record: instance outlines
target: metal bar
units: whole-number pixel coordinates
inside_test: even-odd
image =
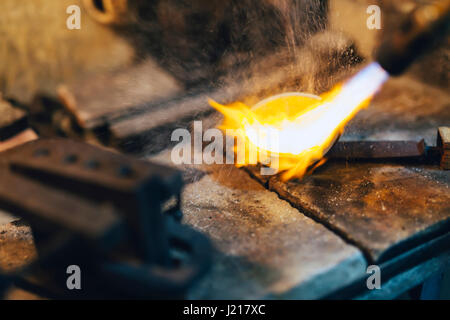
[[[419,142],[415,141],[340,141],[335,144],[326,155],[328,158],[335,159],[369,159],[392,158],[400,158],[421,157],[426,155],[428,150],[423,139]]]

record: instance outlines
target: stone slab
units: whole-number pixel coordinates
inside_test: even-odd
[[[184,222],[209,236],[212,240],[217,250],[212,271],[191,294],[189,298],[200,299],[249,299],[264,298],[309,299],[318,298],[348,283],[365,273],[366,263],[362,254],[358,249],[346,243],[322,225],[313,221],[252,179],[245,171],[232,167],[234,166],[218,166],[198,181],[187,186],[183,194],[183,202]]]

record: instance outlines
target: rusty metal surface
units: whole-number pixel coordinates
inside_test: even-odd
[[[405,245],[404,251],[409,246],[406,242],[420,236],[424,238],[439,225],[442,231],[449,230],[450,212],[449,173],[436,168],[412,167],[406,168],[400,165],[360,163],[328,163],[313,174],[301,181],[280,182],[276,177],[269,181],[269,188],[277,192],[295,206],[304,210],[355,243],[368,254],[373,261],[378,261],[386,258],[396,250],[403,250],[399,246]]]

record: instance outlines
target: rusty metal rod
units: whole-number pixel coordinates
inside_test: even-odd
[[[427,146],[423,140],[418,142],[416,141],[339,141],[329,151],[326,156],[331,159],[371,159],[408,158],[431,157],[439,157],[440,153],[440,148],[432,146]]]

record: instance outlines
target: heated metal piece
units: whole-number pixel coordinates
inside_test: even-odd
[[[180,195],[183,184],[181,174],[176,170],[107,151],[81,143],[61,139],[57,140],[38,140],[0,154],[0,207],[25,219],[31,226],[39,256],[37,261],[11,277],[16,285],[30,287],[29,278],[48,279],[43,285],[56,297],[111,298],[157,298],[182,297],[186,290],[208,269],[210,250],[209,241],[200,234],[181,224]],[[78,265],[83,273],[83,291],[69,291],[66,285],[67,276],[66,270],[69,265]]]
[[[449,169],[450,149],[450,128],[441,126],[438,130],[438,135],[437,146],[427,146],[423,140],[418,141],[339,141],[331,148],[325,157],[332,159],[412,159],[435,160],[440,161],[442,169]]]

